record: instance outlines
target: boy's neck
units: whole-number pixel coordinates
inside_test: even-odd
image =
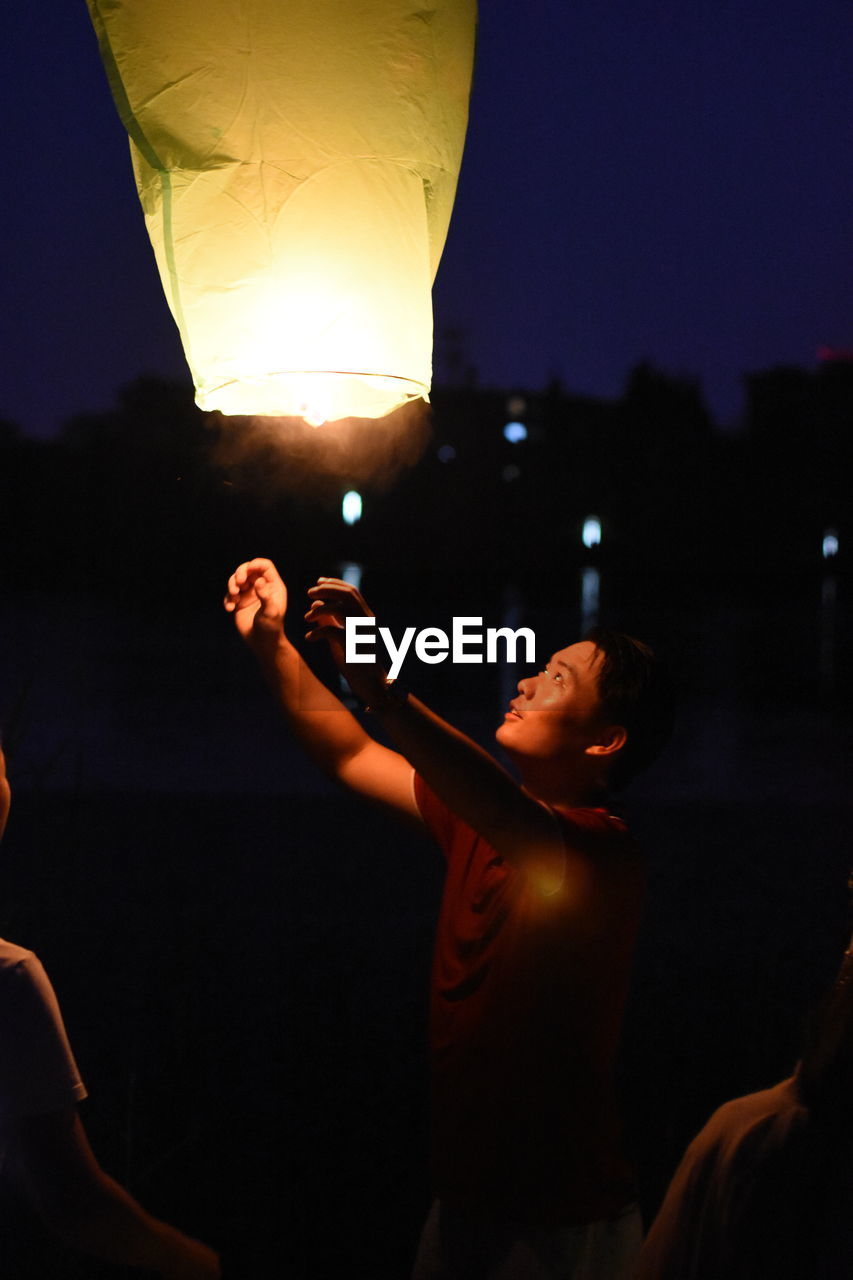
[[[538,800],[552,807],[567,808],[596,807],[606,806],[608,793],[606,786],[601,780],[567,781],[563,778],[552,780],[540,777],[525,777],[523,781],[524,789]]]

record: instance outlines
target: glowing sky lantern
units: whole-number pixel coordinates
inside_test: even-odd
[[[466,129],[476,14],[473,0],[87,0],[115,100],[128,133],[139,194],[167,298],[179,329],[201,407],[233,414],[300,415],[315,423],[347,416],[377,417],[430,390],[432,341],[431,287],[446,238]]]

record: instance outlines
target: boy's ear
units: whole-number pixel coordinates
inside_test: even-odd
[[[627,730],[621,725],[611,725],[604,729],[598,736],[595,742],[589,745],[585,750],[586,754],[601,756],[609,756],[620,750],[626,743],[628,736]]]

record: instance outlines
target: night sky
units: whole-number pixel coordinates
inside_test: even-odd
[[[630,366],[647,358],[669,371],[700,376],[714,414],[726,424],[738,418],[741,372],[787,363],[812,366],[818,346],[853,347],[853,269],[851,265],[851,9],[847,0],[575,0],[490,0],[484,3],[468,140],[455,214],[435,293],[436,328],[462,330],[463,361],[477,370],[481,384],[535,388],[557,375],[569,390],[617,397]],[[4,7],[0,101],[5,127],[5,196],[1,212],[6,271],[0,417],[47,436],[74,412],[109,408],[117,388],[144,371],[188,379],[175,327],[165,304],[134,188],[125,136],[112,103],[83,0]]]

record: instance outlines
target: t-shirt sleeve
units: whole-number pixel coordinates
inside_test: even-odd
[[[426,827],[446,856],[450,855],[455,834],[463,824],[427,784],[419,773],[414,772],[414,790],[415,800]]]
[[[0,945],[0,1126],[22,1118],[72,1106],[87,1095],[71,1050],[54,990],[38,958],[31,952],[2,941]]]

